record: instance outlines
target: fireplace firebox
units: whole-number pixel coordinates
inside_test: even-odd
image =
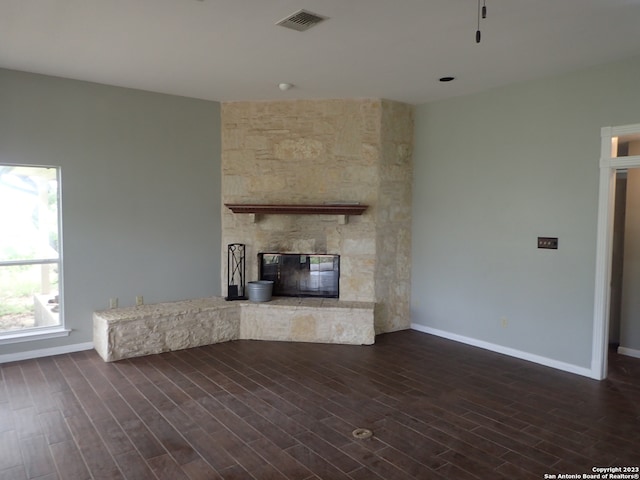
[[[296,254],[274,253],[258,253],[259,276],[260,280],[273,280],[273,296],[339,298],[339,283],[340,261],[339,255],[323,254]]]

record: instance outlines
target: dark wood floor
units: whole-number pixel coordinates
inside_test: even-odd
[[[609,381],[598,382],[413,331],[378,336],[376,346],[367,347],[240,341],[107,364],[92,351],[0,365],[0,479],[70,480],[96,478],[123,479],[331,479],[542,479],[545,473],[589,473],[593,466],[640,465],[640,359],[616,358]],[[351,437],[357,427],[371,429],[375,435],[366,441]]]

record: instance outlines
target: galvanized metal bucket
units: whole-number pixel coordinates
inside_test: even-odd
[[[256,281],[251,281],[247,283],[247,291],[249,300],[253,302],[267,302],[271,300],[272,296],[273,285],[274,281],[264,280],[260,280]]]

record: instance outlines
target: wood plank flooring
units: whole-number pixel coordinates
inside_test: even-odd
[[[379,336],[374,346],[364,347],[248,341],[239,341],[106,364],[92,351],[0,365],[0,480],[165,479],[345,480],[376,479],[543,479],[545,473],[590,473],[593,466],[640,465],[640,359],[614,358],[610,379],[598,382],[410,330]],[[358,427],[371,429],[375,435],[366,441],[353,438],[352,431]]]

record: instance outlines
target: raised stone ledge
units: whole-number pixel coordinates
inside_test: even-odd
[[[229,302],[219,297],[208,298],[113,309],[94,312],[94,348],[105,361],[111,361],[241,339],[291,341],[369,345],[374,343],[374,302],[343,302],[335,299],[275,298],[269,302]]]
[[[353,344],[357,345],[374,343],[374,302],[351,302],[332,299],[287,298],[282,297],[263,303],[243,302],[241,308],[240,339],[291,341],[325,343]]]
[[[219,298],[209,298],[129,307],[94,312],[94,348],[106,362],[132,357],[188,348],[237,339],[239,333],[240,315],[237,307]]]

